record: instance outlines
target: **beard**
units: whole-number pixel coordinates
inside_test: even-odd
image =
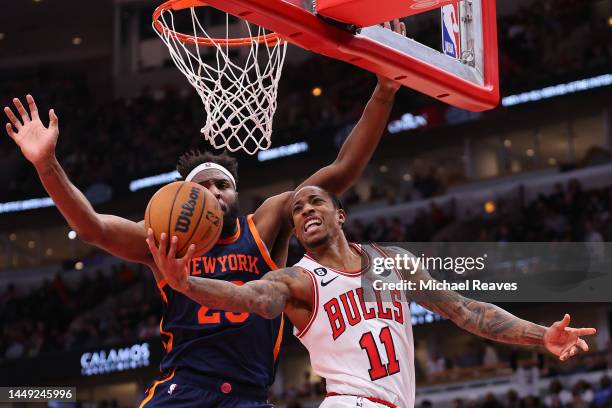
[[[325,234],[320,237],[319,237],[307,242],[305,242],[301,245],[303,246],[308,250],[314,250],[323,246],[329,242],[331,237],[330,238],[330,234],[326,233]]]
[[[237,200],[229,206],[224,214],[223,219],[223,224],[221,233],[221,237],[226,237],[232,235],[235,231],[236,226],[236,222],[239,212],[239,207],[238,200]]]

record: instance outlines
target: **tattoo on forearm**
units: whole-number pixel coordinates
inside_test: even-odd
[[[289,287],[282,281],[288,277],[296,276],[297,272],[292,267],[268,273],[263,279],[239,286],[226,281],[202,278],[190,276],[185,294],[193,300],[210,308],[239,313],[245,312],[256,313],[266,318],[274,318],[282,313],[290,296]]]
[[[501,342],[525,345],[542,345],[544,336],[545,328],[534,323],[523,320],[492,304],[472,300],[450,291],[438,291],[432,296],[428,293],[429,299],[425,303],[435,312],[450,319],[459,326],[477,335]]]

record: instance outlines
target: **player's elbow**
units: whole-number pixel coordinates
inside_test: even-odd
[[[73,226],[73,229],[81,240],[91,245],[100,246],[103,244],[105,238],[104,233],[103,223],[98,220],[93,220],[85,225],[79,226]]]

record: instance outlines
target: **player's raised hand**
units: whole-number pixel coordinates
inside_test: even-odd
[[[57,140],[59,132],[58,127],[58,119],[53,109],[49,111],[50,122],[48,127],[45,127],[39,117],[38,109],[33,97],[27,94],[26,99],[28,105],[29,113],[18,98],[14,98],[13,102],[19,117],[15,115],[12,109],[8,107],[4,107],[4,111],[11,123],[6,123],[5,127],[8,134],[20,148],[24,156],[35,165],[54,157]]]
[[[406,28],[405,24],[398,19],[395,19],[391,22],[384,22],[383,27],[387,29],[392,30],[396,33],[405,36],[406,34]],[[381,88],[387,89],[391,91],[397,91],[401,86],[401,84],[391,79],[378,75],[378,81]]]
[[[589,349],[587,343],[580,337],[583,336],[595,335],[597,329],[591,328],[573,328],[569,327],[570,319],[570,314],[565,314],[563,320],[553,323],[546,331],[544,337],[544,345],[550,352],[558,356],[562,362],[582,351],[587,352]]]
[[[187,288],[189,273],[188,267],[190,260],[193,256],[195,249],[195,245],[191,244],[186,253],[182,258],[176,258],[176,253],[178,238],[174,235],[170,240],[170,245],[168,250],[168,235],[165,233],[161,233],[159,246],[157,246],[153,231],[150,227],[147,232],[147,236],[146,241],[149,247],[151,253],[158,268],[169,285],[174,289],[181,292],[185,291]]]

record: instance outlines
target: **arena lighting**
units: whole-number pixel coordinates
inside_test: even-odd
[[[514,106],[522,104],[551,98],[574,93],[607,86],[612,85],[612,74],[605,74],[599,76],[575,81],[526,92],[519,94],[509,96],[502,98],[502,105],[505,107]]]
[[[299,142],[292,144],[278,147],[260,151],[258,152],[257,157],[259,162],[262,162],[279,158],[284,157],[295,155],[309,150],[309,145],[305,142]]]
[[[37,198],[25,200],[9,202],[4,203],[0,203],[0,214],[3,213],[17,212],[54,206],[52,199],[48,197],[44,198]]]
[[[395,134],[404,131],[418,128],[426,126],[428,123],[427,115],[415,115],[411,113],[405,113],[399,120],[391,121],[387,128],[390,134]]]
[[[134,180],[130,182],[129,187],[130,191],[134,192],[141,189],[170,182],[180,177],[179,171],[174,171],[170,172],[139,179]]]

